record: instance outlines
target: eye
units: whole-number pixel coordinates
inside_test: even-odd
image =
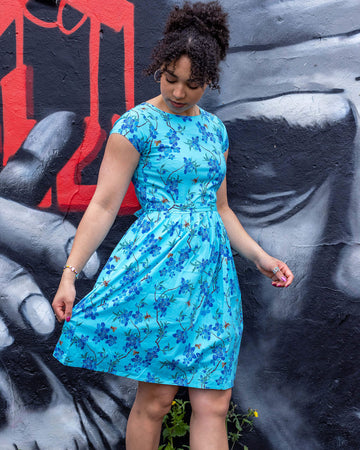
[[[265,226],[282,222],[298,213],[309,204],[314,195],[325,183],[336,170],[339,160],[346,161],[347,167],[343,166],[343,173],[351,173],[352,159],[345,157],[355,138],[356,126],[351,110],[339,120],[334,113],[334,119],[324,124],[318,124],[315,120],[311,126],[288,122],[284,111],[284,118],[267,118],[259,113],[258,117],[233,119],[225,122],[229,135],[231,151],[228,164],[228,192],[231,208],[249,223]],[[348,145],[341,142],[335,136],[348,136]],[[317,102],[316,96],[312,95],[312,102]],[[281,111],[281,103],[277,111]]]
[[[190,89],[194,90],[200,88],[201,86],[200,84],[193,82],[189,83],[187,85]]]
[[[166,77],[165,78],[168,83],[173,84],[177,81],[175,77],[171,77],[170,75],[166,75]]]

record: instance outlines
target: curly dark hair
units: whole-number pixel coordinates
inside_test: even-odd
[[[206,3],[198,2],[192,4],[186,1],[182,7],[176,6],[171,12],[166,23],[163,37],[154,49],[152,55],[152,62],[144,72],[148,75],[154,74],[159,68],[167,69],[168,65],[176,61],[183,55],[188,56],[191,62],[191,73],[192,79],[201,85],[208,84],[211,89],[219,89],[219,62],[225,58],[229,43],[229,32],[227,16],[217,0]]]

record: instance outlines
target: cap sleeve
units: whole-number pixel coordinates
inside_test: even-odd
[[[110,135],[115,133],[120,134],[127,138],[130,142],[141,155],[143,151],[144,136],[143,137],[139,127],[140,118],[139,113],[136,109],[132,109],[123,114],[115,123],[111,131],[110,130]]]
[[[215,116],[217,120],[217,136],[222,147],[222,152],[224,153],[228,150],[229,146],[229,140],[227,130],[224,124],[219,118]]]

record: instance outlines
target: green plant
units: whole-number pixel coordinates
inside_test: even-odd
[[[158,450],[183,450],[188,449],[191,447],[182,444],[181,447],[177,446],[175,447],[180,438],[184,438],[189,432],[188,420],[191,412],[189,400],[175,399],[172,404],[170,412],[164,417],[161,444]],[[256,410],[251,409],[245,414],[237,412],[237,405],[231,402],[226,419],[227,433],[230,446],[231,444],[230,450],[233,450],[235,445],[237,442],[242,446],[244,450],[248,450],[248,447],[240,442],[239,439],[244,433],[253,429],[253,419],[259,415]]]
[[[238,442],[244,431],[251,431],[253,428],[253,419],[258,416],[257,410],[252,409],[248,409],[248,411],[245,415],[236,411],[237,405],[231,402],[227,416],[226,421],[228,440],[231,446],[229,450],[233,450],[236,442]],[[248,450],[248,447],[240,442],[240,445],[242,445],[244,450]]]
[[[189,431],[190,428],[188,424],[184,419],[187,412],[186,407],[190,405],[190,401],[186,401],[179,399],[177,399],[172,402],[172,406],[170,412],[164,417],[163,424],[162,439],[164,442],[159,448],[159,450],[175,450],[174,443],[174,439],[176,438],[185,436]],[[176,448],[176,450],[183,450],[190,447],[184,445],[183,448]]]

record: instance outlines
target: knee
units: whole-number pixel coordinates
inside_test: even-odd
[[[149,420],[157,422],[158,421],[162,421],[165,415],[170,411],[173,399],[173,397],[161,396],[149,399],[145,402],[137,402],[136,400],[132,408],[134,413],[140,416],[145,417]]]
[[[146,414],[148,418],[154,421],[162,421],[165,415],[170,411],[173,399],[154,399],[154,401],[146,405],[145,410]]]
[[[191,403],[193,415],[197,416],[216,417],[225,419],[227,415],[229,409],[229,405],[231,398],[231,390],[226,391],[219,391],[214,395],[200,395],[192,399]]]

